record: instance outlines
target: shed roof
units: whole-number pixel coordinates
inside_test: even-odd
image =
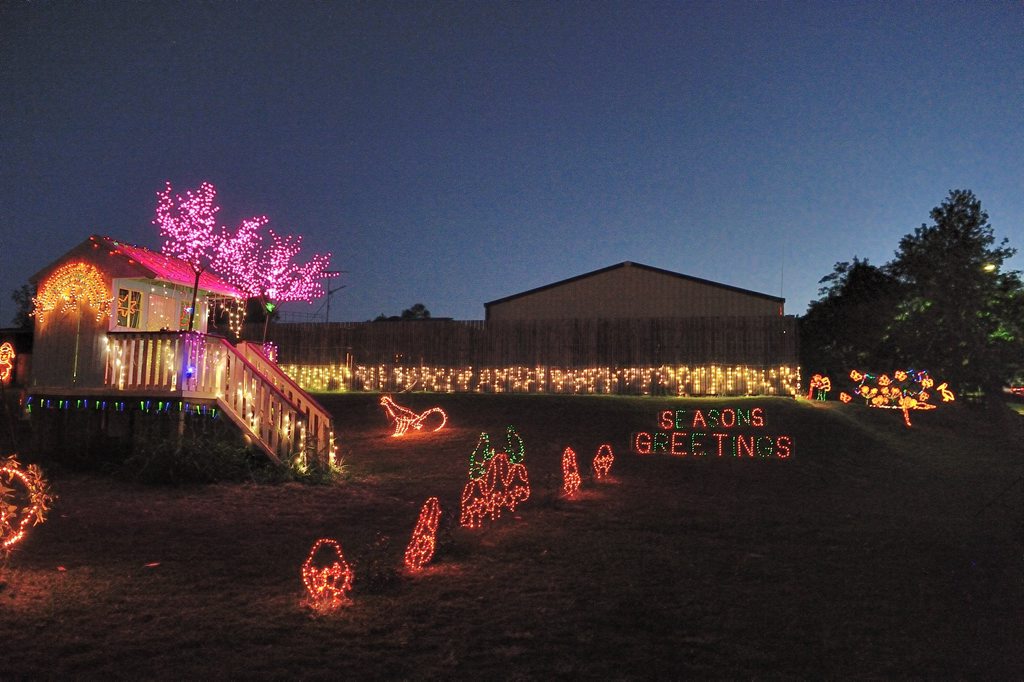
[[[626,267],[631,267],[645,270],[655,273],[751,296],[777,302],[781,304],[785,302],[783,298],[712,281],[643,264],[627,261],[616,264],[535,288],[488,302],[484,304],[485,308],[537,293],[543,291]]]
[[[191,266],[186,261],[159,253],[143,247],[126,243],[106,236],[93,235],[86,240],[32,277],[32,281],[37,281],[56,265],[63,262],[78,252],[89,249],[104,249],[112,256],[119,257],[119,276],[135,276],[155,279],[192,287],[195,282],[195,275]],[[208,271],[204,271],[199,277],[199,288],[214,294],[241,298],[246,296],[234,286]]]

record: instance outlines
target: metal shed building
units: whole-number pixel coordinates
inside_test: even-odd
[[[783,315],[786,299],[628,261],[537,288],[485,303],[487,322],[527,320],[689,318],[696,317],[762,317]]]

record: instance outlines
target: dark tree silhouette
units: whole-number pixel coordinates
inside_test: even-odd
[[[923,225],[902,238],[891,269],[900,282],[904,293],[896,310],[891,330],[892,345],[903,358],[912,359],[938,376],[944,377],[961,392],[981,389],[989,397],[999,396],[1003,385],[1024,369],[1024,292],[1019,271],[1004,271],[1004,262],[1016,253],[1004,238],[997,246],[992,226],[978,199],[969,190],[952,190],[944,202],[931,211],[932,225]]]

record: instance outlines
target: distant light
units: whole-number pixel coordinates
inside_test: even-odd
[[[982,266],[982,271],[989,273],[993,272],[997,270],[997,265],[992,263],[987,263]]]

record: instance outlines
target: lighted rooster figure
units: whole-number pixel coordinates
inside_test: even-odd
[[[390,397],[390,396],[386,395],[381,397],[380,404],[384,408],[388,418],[394,422],[395,430],[391,437],[400,437],[406,434],[410,428],[421,431],[425,422],[430,415],[435,414],[439,415],[441,420],[439,425],[431,430],[435,432],[444,427],[447,421],[447,414],[440,407],[433,407],[419,414],[399,405]]]

